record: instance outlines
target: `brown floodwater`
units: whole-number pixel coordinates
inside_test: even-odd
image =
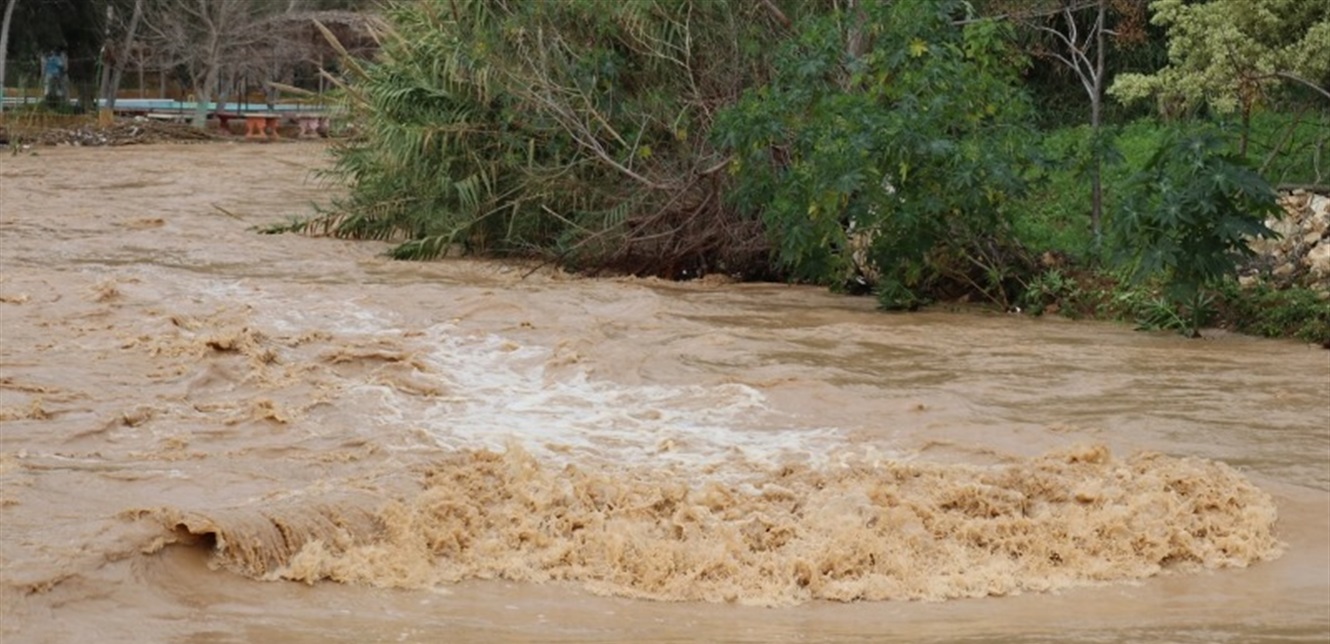
[[[891,315],[874,311],[871,301],[786,285],[578,278],[540,267],[487,261],[390,262],[382,244],[254,233],[254,228],[304,214],[332,190],[309,179],[328,160],[320,143],[44,149],[0,159],[0,636],[6,642],[129,641],[202,642],[664,641],[1277,642],[1330,640],[1330,351],[1215,332],[1199,342],[1112,325],[966,311]]]

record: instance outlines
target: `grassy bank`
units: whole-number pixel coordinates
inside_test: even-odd
[[[1133,325],[1142,330],[1187,331],[1193,312],[1186,306],[1178,306],[1165,296],[1163,286],[1157,283],[1134,284],[1109,270],[1084,266],[1066,266],[1046,269],[1033,280],[1021,300],[1022,310],[1031,315],[1059,315],[1074,319],[1113,320]],[[1235,281],[1223,283],[1207,291],[1198,302],[1203,309],[1198,313],[1206,326],[1262,337],[1294,339],[1330,347],[1330,299],[1313,290],[1299,287],[1277,289],[1263,283],[1241,286]]]
[[[1206,286],[1198,296],[1181,305],[1168,295],[1160,280],[1132,281],[1114,260],[1110,241],[1096,242],[1090,229],[1090,195],[1088,173],[1088,126],[1045,131],[1041,147],[1046,160],[1032,190],[1016,209],[1015,230],[1032,254],[1044,258],[1038,271],[1028,281],[1020,300],[1027,313],[1125,321],[1145,328],[1187,331],[1193,321],[1257,336],[1293,338],[1330,346],[1330,299],[1315,290],[1299,287],[1277,288],[1259,279],[1242,287],[1231,277]],[[1266,112],[1254,117],[1248,136],[1247,159],[1272,184],[1324,185],[1330,177],[1330,160],[1324,157],[1330,134],[1330,113],[1299,114]],[[1145,164],[1167,134],[1167,125],[1143,119],[1115,129],[1116,161],[1104,167],[1105,212],[1112,217],[1133,175]],[[1241,135],[1237,123],[1221,121],[1217,124],[1232,152],[1237,152]]]
[[[1090,130],[1088,125],[1044,131],[1041,146],[1044,170],[1037,176],[1033,190],[1015,210],[1017,234],[1034,253],[1051,251],[1066,254],[1079,260],[1092,260],[1097,255],[1090,228],[1090,185],[1088,171]],[[1250,128],[1247,157],[1272,184],[1330,184],[1330,110],[1317,113],[1262,112],[1254,116]],[[1115,128],[1115,146],[1118,158],[1104,168],[1105,212],[1111,214],[1130,177],[1142,167],[1166,135],[1168,126],[1152,119],[1143,119]],[[1239,144],[1240,124],[1230,119],[1214,121],[1227,136],[1230,147],[1236,152]]]

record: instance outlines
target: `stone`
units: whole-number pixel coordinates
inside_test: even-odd
[[[1311,273],[1317,276],[1330,276],[1330,244],[1319,244],[1304,257],[1303,262],[1308,268]]]
[[[1304,234],[1302,238],[1303,243],[1310,246],[1318,244],[1321,239],[1321,233],[1316,231],[1311,231]]]
[[[1280,238],[1288,238],[1297,234],[1301,231],[1297,221],[1291,217],[1275,220],[1267,220],[1266,226],[1278,234]]]
[[[1316,199],[1313,199],[1309,205],[1307,220],[1303,226],[1319,232],[1323,232],[1330,227],[1330,198],[1326,197],[1322,197],[1318,195]]]

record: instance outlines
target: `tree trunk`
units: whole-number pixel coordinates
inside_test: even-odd
[[[1099,0],[1096,39],[1096,67],[1094,73],[1091,101],[1091,113],[1092,136],[1094,140],[1094,157],[1091,175],[1092,189],[1092,209],[1091,218],[1093,238],[1096,249],[1100,246],[1102,231],[1103,200],[1102,187],[1103,147],[1101,122],[1102,116],[1103,82],[1105,66],[1105,46],[1106,12],[1107,0]]]
[[[1247,157],[1250,134],[1252,108],[1245,100],[1241,110],[1241,124],[1239,146],[1239,155],[1244,161]]]
[[[143,0],[136,0],[127,29],[123,46],[119,49],[119,54],[116,58],[110,82],[110,93],[106,105],[109,110],[114,110],[122,75],[136,35],[137,29],[142,13]]]
[[[109,95],[115,91],[111,89],[112,65],[106,60],[107,56],[103,55],[102,66],[99,83],[97,96],[100,100],[100,104],[97,107],[99,123],[105,125],[110,123],[112,114],[109,104],[110,100]]]
[[[110,123],[112,114],[106,106],[111,83],[112,62],[115,56],[115,52],[111,42],[111,36],[110,32],[114,14],[114,7],[108,3],[106,7],[106,15],[105,30],[102,47],[99,53],[100,73],[97,92],[94,102],[100,124],[105,125]]]
[[[209,33],[209,40],[203,50],[207,57],[202,59],[203,65],[203,71],[202,86],[199,85],[197,72],[193,73],[196,106],[192,124],[194,128],[203,129],[206,125],[209,99],[214,92],[220,80],[221,68],[221,44],[218,40],[220,36],[215,30]]]
[[[201,86],[195,85],[195,98],[196,104],[192,124],[195,128],[202,129],[206,126],[209,100],[217,85],[219,73],[218,65],[214,63],[208,66]]]
[[[5,73],[7,61],[7,56],[8,42],[12,16],[17,0],[8,0],[2,22],[0,25],[0,113],[3,113],[4,105],[3,101],[5,82]]]

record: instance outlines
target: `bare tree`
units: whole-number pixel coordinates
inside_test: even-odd
[[[1085,90],[1091,105],[1090,122],[1093,140],[1090,172],[1091,186],[1091,225],[1096,245],[1102,236],[1103,202],[1103,187],[1102,182],[1103,156],[1102,118],[1106,71],[1105,58],[1110,36],[1126,39],[1139,38],[1147,0],[999,0],[987,4],[1001,12],[995,17],[1009,20],[1047,36],[1054,46],[1036,46],[1032,54],[1055,61],[1072,71]],[[1125,35],[1110,28],[1107,21],[1111,10],[1132,27],[1131,33]]]
[[[103,113],[108,114],[113,113],[123,71],[129,59],[136,36],[139,23],[143,13],[144,0],[134,0],[130,18],[124,30],[124,36],[121,46],[115,47],[112,27],[116,21],[108,19],[107,39],[105,44],[99,94],[103,102]],[[108,13],[114,16],[114,5],[108,5]]]
[[[279,5],[261,0],[155,0],[155,7],[144,22],[153,46],[173,64],[182,67],[188,75],[196,102],[193,124],[202,128],[206,121],[209,102],[219,97],[220,82],[228,68],[245,62],[247,53],[267,34],[259,26]]]
[[[165,58],[168,66],[182,68],[187,72],[198,102],[193,123],[201,128],[208,112],[207,103],[214,99],[219,101],[239,88],[262,84],[271,104],[276,98],[271,81],[288,80],[296,67],[316,59],[314,38],[310,38],[314,19],[325,12],[314,10],[327,3],[318,0],[137,0],[147,4],[144,19],[150,47]]]
[[[4,110],[3,98],[8,45],[9,36],[12,16],[17,0],[8,0],[4,14],[2,23],[0,23],[0,113]]]
[[[1106,21],[1109,0],[1091,0],[1087,2],[1064,2],[1059,13],[1062,24],[1034,19],[1027,21],[1036,29],[1051,36],[1061,45],[1061,49],[1049,49],[1040,53],[1059,62],[1073,71],[1086,91],[1091,103],[1091,125],[1094,157],[1091,167],[1091,224],[1096,245],[1101,237],[1103,207],[1101,141],[1102,109],[1104,90],[1105,52],[1107,28]],[[1084,9],[1094,9],[1095,20],[1088,26],[1079,25],[1075,13]]]

